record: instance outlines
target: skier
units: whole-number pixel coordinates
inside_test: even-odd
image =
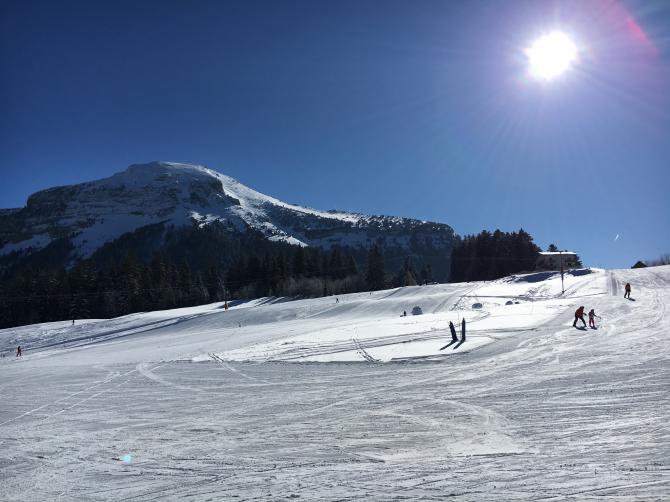
[[[631,290],[631,286],[630,283],[626,283],[625,287],[625,291],[624,298],[626,298],[630,299]]]
[[[339,298],[336,297],[336,303],[335,301],[336,304],[339,303]]]
[[[22,355],[22,350],[20,346],[20,344],[17,348],[16,357],[21,357]]]
[[[588,314],[589,318],[589,327],[596,329],[595,322],[595,318],[598,317],[600,320],[600,316],[598,316],[595,313],[594,309],[591,309]]]
[[[588,326],[587,325],[585,320],[584,319],[584,311],[585,307],[584,306],[580,306],[575,312],[575,319],[573,323],[573,327],[576,327],[576,324],[578,320],[582,321],[584,327]]]

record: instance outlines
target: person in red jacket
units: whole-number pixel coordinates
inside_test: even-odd
[[[580,306],[575,312],[575,319],[573,323],[573,327],[576,327],[576,324],[578,320],[582,321],[584,327],[588,326],[587,325],[586,322],[584,318],[584,311],[585,307],[584,306]]]

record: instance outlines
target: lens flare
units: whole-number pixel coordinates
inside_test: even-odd
[[[568,36],[561,32],[556,31],[541,37],[529,48],[525,52],[528,58],[530,74],[539,79],[546,80],[552,80],[565,72],[577,58],[578,51],[576,46]]]

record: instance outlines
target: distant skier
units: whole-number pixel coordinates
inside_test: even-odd
[[[580,306],[575,312],[575,319],[573,323],[573,327],[576,327],[576,324],[578,320],[582,321],[584,327],[588,326],[587,325],[586,322],[584,318],[584,311],[585,307],[584,306]]]
[[[626,283],[625,287],[625,291],[624,298],[626,298],[630,299],[631,290],[631,286],[630,283]]]
[[[595,318],[598,317],[600,320],[600,316],[597,316],[595,312],[594,309],[591,309],[588,314],[589,318],[589,327],[596,329],[595,322]]]
[[[22,350],[20,344],[17,348],[16,357],[21,357],[22,355]]]
[[[336,297],[336,303],[335,301],[336,304],[339,303],[339,298]]]

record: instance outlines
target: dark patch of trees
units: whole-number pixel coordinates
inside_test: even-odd
[[[457,238],[452,253],[450,282],[458,282],[492,280],[516,273],[533,271],[540,248],[533,243],[533,238],[521,228],[518,232],[503,232],[497,229],[492,233],[485,230],[476,235],[470,235]]]
[[[349,293],[433,282],[431,263],[414,256],[421,268],[416,271],[412,258],[405,251],[384,249],[380,244],[369,249],[337,247],[331,249],[305,248],[268,240],[255,232],[233,233],[222,225],[214,224],[203,227],[166,227],[160,224],[144,227],[102,247],[88,259],[67,262],[72,249],[69,239],[55,241],[44,249],[27,255],[15,254],[0,258],[0,328],[43,322],[85,318],[109,318],[136,312],[185,307],[231,299],[246,299],[267,296],[308,297]],[[386,270],[389,263],[402,263],[398,270]]]
[[[380,290],[385,288],[386,282],[384,260],[382,253],[378,246],[372,246],[368,252],[367,267],[365,278],[365,284],[370,291]]]
[[[659,258],[648,260],[645,264],[650,267],[668,265],[670,264],[670,253],[664,253],[666,254],[662,254]]]

